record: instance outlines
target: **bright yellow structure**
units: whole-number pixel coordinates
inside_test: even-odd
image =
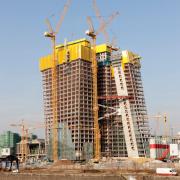
[[[108,46],[106,45],[108,44],[100,44],[102,45],[97,45],[96,48],[96,53],[109,52],[111,52],[111,48]]]
[[[90,43],[88,40],[84,39],[81,39],[67,43],[67,46],[61,45],[56,46],[56,57],[59,65],[65,63],[66,57],[65,58],[67,48],[70,54],[70,62],[78,59],[82,59],[87,61],[91,61],[91,54]],[[40,61],[39,65],[40,71],[43,71],[47,69],[52,68],[52,61],[51,59],[52,55],[48,55],[41,58],[40,57]],[[111,51],[110,47],[105,44],[101,44],[96,46],[96,53],[109,52]]]
[[[122,51],[122,59],[121,63],[123,70],[125,66],[125,64],[130,63],[136,65],[140,67],[140,61],[141,57],[138,55],[130,51],[124,50],[126,51]]]
[[[111,76],[114,77],[114,69],[112,65],[110,66],[111,70]]]
[[[59,65],[60,64],[66,63],[66,52],[68,49],[70,56],[69,62],[70,60],[70,62],[78,59],[82,59],[87,61],[91,61],[91,55],[90,42],[85,39],[82,39],[74,41],[67,43],[67,45],[66,46],[62,45],[56,46],[56,57]],[[47,69],[52,68],[52,63],[51,59],[52,55],[48,55],[44,57],[43,56],[40,60],[40,64],[39,65],[40,71],[46,70]]]

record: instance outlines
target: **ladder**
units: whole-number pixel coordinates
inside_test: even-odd
[[[119,114],[122,118],[123,129],[125,138],[126,146],[128,157],[139,157],[138,152],[137,143],[135,133],[135,129],[133,123],[132,114],[131,112],[129,99],[126,99],[122,101],[121,100],[119,101],[118,116]],[[120,58],[116,60],[112,60],[112,66],[114,70],[114,75],[117,92],[117,95],[120,96],[128,96],[127,88],[126,83],[124,71],[121,66]]]

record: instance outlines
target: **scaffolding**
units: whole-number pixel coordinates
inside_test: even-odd
[[[117,108],[119,104],[117,103],[122,100],[121,99],[121,98],[117,93],[114,76],[112,70],[111,53],[109,49],[110,48],[100,48],[105,50],[107,51],[101,51],[97,50],[98,72],[98,93],[99,99],[98,103],[101,105],[105,105],[107,108],[105,108],[102,106],[99,107],[99,116],[100,120],[99,121],[101,132],[101,146],[102,156],[109,157],[125,157],[127,156],[126,147],[122,125],[122,121],[121,117],[116,113],[112,113],[116,111],[112,108],[107,107],[112,107]],[[102,119],[101,118],[108,114],[110,115]]]
[[[123,51],[122,54],[124,58],[128,57],[129,61],[130,62],[125,63],[124,66],[124,71],[127,87],[128,95],[132,97],[130,100],[131,110],[133,118],[133,121],[135,129],[136,139],[138,147],[138,153],[140,157],[142,157],[147,156],[148,146],[150,134],[148,121],[147,120],[147,112],[145,102],[143,87],[141,78],[141,74],[140,67],[141,69],[140,61],[141,57],[133,53],[127,51]],[[124,63],[124,59],[122,59],[122,64]]]
[[[149,128],[147,120],[148,119],[142,118],[147,116],[140,70],[140,57],[128,51],[118,52],[114,55],[106,44],[96,46],[96,55],[98,66],[97,78],[98,90],[98,104],[103,105],[99,107],[99,123],[101,138],[101,150],[102,156],[109,157],[143,157],[147,155],[146,147],[148,147],[149,135]],[[93,90],[91,60],[91,46],[88,40],[83,39],[71,42],[56,47],[56,55],[58,63],[57,67],[58,85],[58,95],[57,93],[58,105],[57,112],[59,127],[59,159],[80,160],[89,159],[93,157],[94,130],[93,113]],[[42,73],[43,87],[44,109],[46,128],[46,150],[50,149],[52,155],[51,138],[52,140],[52,104],[51,100],[52,92],[52,87],[51,56],[46,56],[41,59],[40,65],[40,69]],[[68,151],[72,153],[67,153]]]
[[[107,47],[103,49],[107,50],[102,52],[97,53],[98,67],[98,96],[105,98],[99,98],[99,104],[101,104],[119,109],[119,113],[115,114],[104,119],[99,121],[100,126],[101,130],[101,150],[103,156],[122,157],[142,157],[147,156],[148,152],[147,152],[149,137],[149,126],[147,121],[148,120],[142,117],[147,117],[147,113],[145,103],[142,83],[141,78],[139,56],[136,55],[128,51],[118,52],[112,55],[110,50],[109,52]],[[112,114],[113,109],[106,109],[100,106],[99,111],[99,116],[102,117],[108,114]],[[118,98],[118,97],[124,97],[122,96],[130,98]]]
[[[70,132],[71,136],[70,140],[74,145],[75,159],[80,160],[84,159],[84,143],[90,143],[93,147],[93,124],[92,101],[92,74],[91,63],[89,59],[82,57],[87,56],[85,53],[90,53],[90,48],[89,43],[85,40],[77,42],[75,40],[73,48],[73,43],[69,42],[65,48],[65,50],[69,52],[69,59],[68,61],[65,55],[63,63],[59,63],[57,67],[58,81],[58,110],[57,108],[58,116],[58,120],[60,127],[64,124],[66,124],[66,129]],[[51,134],[52,126],[52,119],[51,88],[51,67],[42,71],[44,96],[44,106],[46,129],[46,149],[48,149]],[[66,140],[62,138],[63,147],[59,149],[61,156],[58,157],[61,159],[64,157],[71,160],[71,156],[67,157],[63,151],[68,150],[64,146],[63,140]],[[57,47],[57,58],[63,58],[59,55],[64,47]],[[74,59],[74,53],[77,53],[77,55]],[[88,47],[89,51],[86,51]],[[83,53],[83,48],[85,50]],[[58,129],[61,131],[61,128]]]

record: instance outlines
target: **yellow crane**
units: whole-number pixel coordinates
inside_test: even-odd
[[[143,116],[143,118],[150,120],[156,120],[156,126],[155,130],[156,128],[156,132],[157,134],[160,130],[160,122],[164,123],[163,124],[162,129],[163,127],[163,134],[166,138],[169,134],[169,130],[168,123],[167,115],[165,112],[164,114],[158,113],[157,115],[147,116]]]
[[[59,31],[65,16],[69,7],[71,3],[71,0],[67,0],[67,1],[64,7],[58,23],[57,24],[55,31],[53,29],[48,19],[46,19],[46,21],[49,31],[44,33],[44,36],[50,38],[52,43],[52,81],[52,100],[51,98],[52,106],[53,115],[52,126],[52,144],[53,154],[53,158],[54,162],[58,161],[58,116],[57,112],[58,106],[58,86],[57,67],[56,48],[56,35],[57,35]]]
[[[100,132],[98,120],[98,103],[97,86],[97,69],[96,52],[96,38],[97,34],[94,29],[92,21],[90,17],[87,17],[87,21],[89,26],[89,30],[86,31],[86,35],[90,36],[92,39],[92,66],[93,84],[93,108],[94,126],[94,157],[96,161],[99,161],[101,155],[100,152]]]
[[[93,109],[94,127],[94,159],[98,162],[101,156],[100,137],[100,131],[98,119],[98,103],[97,84],[97,69],[96,50],[96,37],[101,31],[105,36],[107,42],[108,40],[108,35],[105,30],[106,26],[110,24],[112,20],[116,17],[118,13],[116,11],[116,13],[109,17],[108,21],[107,22],[103,21],[100,22],[100,26],[98,30],[96,32],[94,29],[92,21],[90,17],[88,15],[87,19],[88,27],[89,25],[89,30],[86,31],[86,35],[90,36],[92,40],[92,66],[93,84]],[[93,1],[93,6],[95,9],[96,15],[100,17],[100,13],[99,12],[96,5],[96,1]]]
[[[109,18],[107,22],[102,23],[97,31],[95,31],[91,18],[91,17],[88,16],[87,19],[87,21],[89,28],[86,32],[86,36],[87,34],[92,40],[91,44],[92,48],[91,53],[92,51],[92,67],[93,85],[93,110],[94,128],[94,157],[95,161],[99,161],[99,160],[101,156],[100,138],[100,131],[98,119],[98,108],[99,110],[98,103],[97,85],[97,68],[96,51],[96,36],[105,29],[107,25],[109,25],[114,18],[115,16],[116,18],[116,13],[109,17]]]
[[[27,146],[28,144],[29,130],[31,130],[39,128],[44,128],[45,126],[45,125],[40,123],[33,126],[34,125],[29,125],[24,122],[24,120],[22,120],[22,122],[18,124],[14,123],[15,124],[10,124],[10,126],[15,127],[20,127],[21,129],[21,140],[20,151],[22,155],[21,157],[21,161],[24,162],[26,161],[28,153],[28,146]]]
[[[21,139],[22,145],[20,147],[21,155],[22,153],[21,160],[22,162],[26,161],[27,153],[27,147],[26,145],[28,144],[26,144],[28,140],[28,134],[27,129],[26,125],[27,126],[24,121],[23,119],[22,122],[18,124],[10,124],[10,126],[15,127],[20,127],[21,129]]]
[[[99,9],[97,5],[96,0],[93,0],[93,8],[95,12],[95,14],[100,24],[101,27],[102,25],[102,27],[107,23],[109,24],[113,19],[119,15],[119,12],[118,11],[114,13],[110,16],[108,21],[106,22],[103,17],[102,17]],[[103,34],[107,45],[110,47],[111,51],[116,51],[119,49],[114,46],[116,44],[114,43],[110,43],[110,40],[109,35],[106,29],[106,28],[105,26],[102,30],[102,34]]]

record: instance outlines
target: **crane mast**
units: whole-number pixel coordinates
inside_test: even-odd
[[[10,126],[15,127],[20,127],[21,131],[21,141],[22,143],[20,147],[20,151],[22,155],[21,157],[21,161],[24,162],[25,162],[27,158],[28,150],[27,146],[28,138],[27,128],[24,122],[24,120],[21,120],[23,121],[19,124],[10,124]]]
[[[98,102],[97,85],[97,69],[96,52],[96,35],[92,37],[93,44],[92,45],[92,67],[93,83],[93,106],[94,122],[94,139],[95,159],[98,160],[99,160],[101,155],[100,146],[100,131],[98,119]]]
[[[53,157],[54,161],[57,161],[58,159],[58,119],[57,106],[58,108],[57,99],[58,101],[57,96],[57,92],[58,94],[57,90],[58,86],[57,81],[57,61],[55,51],[56,38],[54,35],[51,39],[52,43],[52,102],[53,118],[53,128],[52,132],[53,138]]]
[[[100,16],[100,14],[96,4],[96,1],[94,0],[93,2],[93,6],[95,10],[97,16],[100,17],[100,25],[97,31],[94,30],[93,24],[91,19],[88,15],[87,20],[87,21],[89,28],[90,29],[86,31],[86,35],[88,35],[92,40],[92,67],[93,85],[93,111],[94,129],[94,157],[95,161],[99,161],[99,160],[101,157],[101,149],[100,138],[101,138],[100,134],[100,130],[98,118],[98,112],[99,108],[98,103],[97,77],[97,69],[96,50],[96,37],[100,32],[104,34],[106,38],[106,42],[107,41],[109,40],[108,35],[105,28],[107,27],[118,14],[117,12],[112,14],[109,18],[108,21],[104,21]]]
[[[64,7],[61,15],[56,27],[55,31],[53,31],[52,27],[48,19],[46,19],[46,21],[49,31],[44,33],[44,36],[50,38],[52,43],[52,70],[51,68],[52,74],[52,96],[51,100],[52,106],[52,140],[53,158],[54,162],[58,161],[58,122],[58,79],[57,66],[58,64],[56,56],[56,35],[57,35],[59,31],[65,16],[69,7],[71,3],[71,0],[67,0],[67,1]]]
[[[87,20],[87,21],[89,28],[90,29],[86,31],[86,35],[88,35],[92,40],[92,50],[91,48],[92,65],[93,89],[93,111],[94,129],[94,157],[95,161],[99,161],[99,160],[101,156],[100,138],[100,131],[98,119],[98,109],[99,109],[98,105],[98,101],[97,84],[97,68],[96,51],[96,37],[98,33],[99,32],[95,32],[91,18],[88,15]]]

